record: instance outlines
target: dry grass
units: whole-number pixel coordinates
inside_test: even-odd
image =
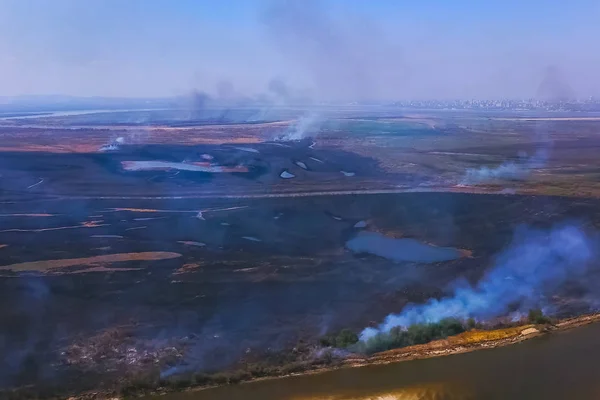
[[[406,359],[419,358],[434,355],[448,354],[457,349],[465,348],[482,343],[500,341],[519,337],[524,330],[534,327],[534,325],[520,325],[522,326],[511,327],[493,330],[471,330],[445,339],[435,340],[425,344],[416,345],[394,349],[378,353],[372,356],[372,360],[376,361],[399,357]]]
[[[471,344],[489,341],[502,340],[518,336],[526,329],[534,327],[534,325],[525,325],[523,326],[512,327],[494,330],[473,330],[448,338],[449,344]]]
[[[186,263],[180,268],[173,272],[173,275],[178,275],[193,272],[201,268],[201,264],[199,263]]]
[[[98,266],[101,264],[108,264],[116,262],[133,261],[141,261],[162,260],[176,258],[182,255],[178,253],[166,252],[142,252],[138,253],[124,253],[104,255],[81,258],[37,261],[13,264],[0,267],[0,270],[11,270],[16,272],[29,271],[41,271],[43,272],[55,269],[77,266]]]

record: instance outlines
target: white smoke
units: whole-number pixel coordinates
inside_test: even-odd
[[[517,231],[511,245],[497,257],[495,266],[474,287],[464,282],[456,288],[452,296],[439,299],[431,299],[425,304],[409,305],[399,314],[391,314],[376,328],[365,328],[361,334],[361,340],[367,340],[379,333],[387,333],[394,327],[406,327],[420,323],[434,323],[449,317],[464,319],[472,317],[480,319],[491,318],[506,315],[511,307],[518,305],[520,310],[535,306],[544,306],[544,297],[570,279],[581,279],[587,271],[589,263],[594,257],[592,241],[578,226],[568,225],[553,228],[549,232],[522,228]]]
[[[320,114],[314,112],[310,112],[300,118],[292,125],[288,129],[285,133],[277,138],[277,140],[284,141],[298,141],[308,137],[314,136],[318,133],[318,129],[322,121]]]
[[[525,178],[530,171],[523,165],[512,162],[507,163],[504,163],[497,167],[491,168],[486,166],[479,168],[468,169],[461,183],[464,185],[469,185],[499,180],[519,180]]]
[[[117,138],[102,146],[100,148],[98,151],[103,152],[117,151],[120,149],[120,145],[124,144],[125,142],[125,138],[123,137],[117,137]]]
[[[472,168],[467,170],[461,182],[462,185],[470,185],[500,180],[524,180],[534,170],[545,166],[549,159],[552,142],[549,137],[546,125],[542,124],[537,127],[537,131],[534,140],[542,143],[540,147],[530,156],[524,153],[520,153],[518,161],[508,161],[496,167],[491,168],[486,166],[479,168]]]

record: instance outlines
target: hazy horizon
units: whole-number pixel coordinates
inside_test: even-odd
[[[285,105],[301,99],[322,101],[400,100],[405,99],[581,98],[600,95],[600,56],[593,49],[600,30],[595,22],[600,16],[600,3],[589,0],[574,1],[567,6],[564,2],[533,0],[526,4],[514,0],[481,2],[458,0],[449,4],[441,0],[409,1],[379,0],[304,0],[224,0],[220,2],[184,0],[173,2],[162,0],[90,0],[83,2],[75,0],[0,0],[0,96],[53,95],[95,97],[162,98],[201,92],[218,99],[271,98]]]

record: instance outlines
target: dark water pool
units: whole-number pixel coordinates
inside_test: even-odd
[[[391,238],[375,232],[361,232],[345,244],[347,248],[356,253],[369,253],[395,261],[403,261],[429,263],[447,261],[453,260],[461,257],[460,251],[454,248],[444,247],[438,247],[423,243],[417,240],[409,238]]]

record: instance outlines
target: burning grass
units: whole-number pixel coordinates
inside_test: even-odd
[[[169,252],[141,252],[139,253],[126,253],[103,255],[81,258],[52,260],[34,261],[1,266],[0,270],[10,270],[16,272],[34,271],[43,272],[48,272],[57,269],[79,266],[98,266],[98,264],[108,264],[117,262],[140,261],[150,261],[171,259],[181,257],[181,254]]]

